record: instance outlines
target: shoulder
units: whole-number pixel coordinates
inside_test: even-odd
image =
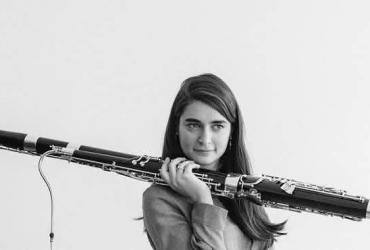
[[[173,190],[168,186],[166,186],[155,184],[153,184],[145,190],[143,194],[143,206],[146,207],[157,206],[160,204],[165,204],[168,206],[184,206],[187,201],[185,197],[179,194]]]
[[[264,248],[264,245],[262,241],[254,240],[252,244],[252,250],[264,249],[270,250],[274,250],[275,248],[274,249],[274,244],[267,248]]]
[[[172,190],[170,187],[156,184],[153,184],[144,191],[142,201],[142,206],[144,218],[145,220],[145,216],[148,220],[161,217],[177,217],[178,215],[185,216],[190,216],[191,205],[185,197]]]
[[[176,196],[176,194],[170,187],[156,184],[153,184],[145,190],[143,194],[143,199],[146,200],[165,199],[170,199],[175,196]]]

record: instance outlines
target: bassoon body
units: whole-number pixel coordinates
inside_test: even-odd
[[[214,195],[227,197],[233,199],[248,199],[260,205],[300,212],[305,211],[325,215],[337,216],[358,221],[365,218],[370,218],[370,211],[369,200],[362,196],[349,195],[346,191],[324,186],[315,185],[284,178],[266,175],[256,176],[233,173],[224,173],[202,169],[193,170],[196,177],[205,182]],[[163,162],[161,158],[144,155],[140,156],[98,148],[81,145],[76,145],[63,141],[40,137],[33,137],[26,134],[0,130],[0,149],[9,150],[39,156],[46,154],[51,157],[61,159],[80,164],[99,168],[142,181],[146,181],[163,185],[167,185],[160,176],[159,171]]]

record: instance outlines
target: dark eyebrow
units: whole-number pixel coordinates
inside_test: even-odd
[[[219,124],[223,124],[228,123],[224,120],[216,120],[211,122],[214,123],[215,125],[215,123]]]
[[[191,122],[202,123],[198,120],[193,118],[188,118],[184,120],[186,121],[184,122]]]
[[[200,123],[202,122],[197,119],[192,118],[188,118],[184,120],[186,121],[184,122],[191,122]],[[215,124],[223,124],[227,122],[224,120],[215,120],[210,123]]]

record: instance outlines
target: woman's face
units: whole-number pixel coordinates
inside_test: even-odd
[[[179,125],[179,139],[181,148],[186,157],[201,165],[202,168],[213,170],[217,170],[220,168],[219,164],[219,160],[227,148],[229,140],[231,128],[230,122],[216,110],[204,103],[199,101],[195,101],[187,106],[180,118]]]

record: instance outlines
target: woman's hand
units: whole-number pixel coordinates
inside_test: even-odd
[[[207,185],[196,177],[191,171],[195,168],[199,168],[200,166],[192,161],[188,160],[185,158],[176,158],[171,160],[167,157],[164,162],[160,170],[160,174],[163,180],[168,183],[171,188],[177,192],[181,194],[190,198],[194,202],[202,203],[213,204],[211,193]]]

